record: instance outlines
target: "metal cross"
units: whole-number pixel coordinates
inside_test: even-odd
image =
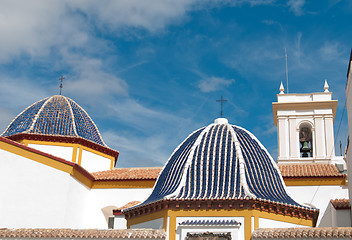
[[[227,102],[227,100],[224,100],[222,95],[220,100],[216,100],[216,102],[220,102],[221,106],[221,114],[220,112],[222,118],[223,116],[223,102]]]
[[[60,96],[62,91],[63,85],[62,83],[65,78],[62,74],[59,79],[61,81],[60,84]]]

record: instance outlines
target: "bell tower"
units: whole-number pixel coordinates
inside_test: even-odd
[[[273,108],[274,122],[278,129],[278,163],[323,162],[327,163],[335,157],[334,142],[334,133],[333,126],[338,100],[332,100],[332,94],[329,90],[328,82],[325,80],[324,88],[324,92],[303,94],[294,94],[296,93],[285,94],[282,82],[280,88],[280,92],[277,96],[277,102],[272,103]]]

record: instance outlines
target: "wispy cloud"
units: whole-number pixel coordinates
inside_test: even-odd
[[[304,12],[303,8],[305,4],[305,0],[289,0],[287,4],[289,7],[290,11],[292,11],[296,16],[300,16],[304,14]]]
[[[338,60],[341,62],[345,62],[344,56],[345,52],[345,48],[343,48],[339,42],[325,42],[323,46],[319,49],[319,53],[321,56],[323,60],[325,60],[329,61],[334,60],[334,61]]]
[[[234,83],[236,81],[233,79],[228,79],[217,77],[212,76],[203,79],[199,81],[198,85],[199,89],[203,92],[210,92],[214,91],[219,90],[230,85]]]
[[[132,135],[126,132],[115,132],[110,130],[102,133],[104,137],[105,142],[111,147],[121,152],[117,163],[117,167],[137,167],[158,166],[162,166],[167,160],[171,152],[170,148],[167,134],[163,135],[155,135],[147,137],[144,137]]]

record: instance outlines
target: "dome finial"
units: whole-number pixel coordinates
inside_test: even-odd
[[[280,93],[278,94],[284,94],[284,87],[282,82],[281,82],[279,90],[280,90]]]
[[[327,82],[327,80],[325,80],[324,87],[325,91],[323,92],[329,92],[329,86]]]
[[[222,119],[223,116],[223,102],[227,102],[227,100],[224,100],[222,95],[220,100],[216,100],[216,101],[221,103],[221,110],[220,115]]]
[[[65,78],[62,74],[59,79],[60,81],[60,96],[62,92],[63,84],[62,83]]]

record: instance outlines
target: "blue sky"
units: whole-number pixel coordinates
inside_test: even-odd
[[[338,154],[340,139],[344,148],[348,134],[346,114],[344,110],[346,75],[351,47],[352,31],[351,25],[352,1],[317,1],[291,0],[285,1],[263,0],[235,0],[229,1],[185,0],[71,1],[0,1],[0,127],[2,132],[13,118],[29,105],[43,98],[59,93],[59,76],[65,75],[63,95],[72,98],[86,110],[94,120],[107,144],[120,152],[118,167],[162,166],[177,145],[193,131],[214,121],[220,115],[220,105],[215,101],[222,96],[229,101],[224,104],[224,113],[229,122],[243,127],[254,133],[273,156],[277,158],[277,132],[273,122],[271,102],[275,101],[281,80],[286,86],[284,48],[288,49],[289,91],[297,93],[323,92],[324,79],[328,80],[334,99],[339,100],[335,126]]]

